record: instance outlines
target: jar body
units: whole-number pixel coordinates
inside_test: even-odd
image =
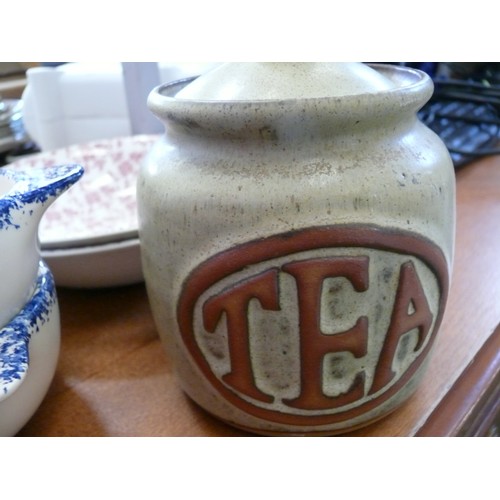
[[[414,392],[423,373],[444,309],[453,254],[454,232],[454,172],[443,143],[410,112],[353,116],[324,118],[326,105],[322,104],[320,118],[304,110],[303,121],[287,121],[287,103],[280,102],[279,118],[246,134],[202,133],[198,124],[177,121],[154,148],[138,180],[139,219],[144,273],[155,321],[186,393],[207,411],[233,425],[262,434],[337,434],[363,426],[391,412]]]

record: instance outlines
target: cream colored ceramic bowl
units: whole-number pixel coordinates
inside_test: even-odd
[[[41,250],[42,259],[49,265],[58,286],[74,288],[102,288],[135,284],[143,281],[140,251],[140,242],[138,238],[133,238],[122,241],[78,248],[70,248]]]

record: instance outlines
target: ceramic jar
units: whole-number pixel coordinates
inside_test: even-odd
[[[415,391],[425,369],[445,308],[453,254],[455,218],[454,170],[448,153],[440,139],[417,119],[416,113],[432,95],[433,83],[426,74],[412,69],[384,65],[300,63],[226,64],[194,80],[176,81],[153,90],[148,100],[150,109],[165,124],[166,135],[156,144],[138,179],[138,202],[144,273],[155,321],[185,392],[210,413],[234,426],[264,435],[339,434],[367,424],[393,411]]]

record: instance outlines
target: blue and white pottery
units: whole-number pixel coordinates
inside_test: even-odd
[[[60,336],[59,310],[53,276],[46,265],[40,260],[34,293],[32,297],[14,318],[0,330],[0,436],[13,436],[29,419],[37,409],[46,393],[54,375],[59,354]]]
[[[83,168],[79,165],[65,165],[55,167],[22,171],[12,170],[7,168],[0,170],[0,275],[5,286],[0,286],[0,326],[4,325],[14,317],[33,294],[38,270],[38,262],[40,258],[38,240],[38,228],[40,220],[46,209],[67,189],[82,176]]]
[[[82,176],[83,168],[79,165],[65,165],[48,168],[22,171],[6,168],[0,170],[0,365],[0,435],[13,435],[26,423],[41,402],[53,377],[58,356],[60,334],[59,313],[53,277],[49,269],[41,259],[38,241],[38,228],[41,217],[50,204]]]

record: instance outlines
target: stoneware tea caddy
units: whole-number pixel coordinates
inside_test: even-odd
[[[169,83],[152,90],[147,104],[165,126],[166,134],[154,147],[138,179],[138,203],[143,266],[150,301],[159,333],[174,363],[181,386],[191,398],[210,413],[236,427],[263,435],[333,435],[356,429],[387,415],[409,398],[419,384],[440,325],[446,301],[453,255],[455,220],[455,187],[452,161],[442,141],[417,119],[417,112],[433,94],[432,80],[421,71],[393,66],[350,63],[227,63],[198,78]]]
[[[54,200],[79,179],[84,170],[78,165],[66,165],[43,169],[36,169],[24,172],[6,167],[0,170],[0,274],[2,278],[0,288],[0,436],[14,435],[28,420],[39,406],[53,378],[59,353],[60,337],[59,311],[55,286],[52,273],[40,257],[38,241],[38,225],[43,214]]]

